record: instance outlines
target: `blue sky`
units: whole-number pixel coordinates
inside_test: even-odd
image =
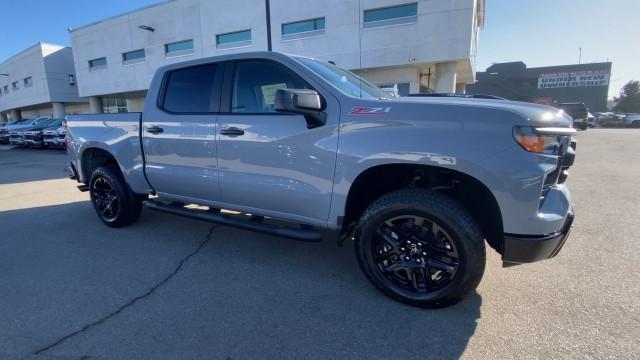
[[[523,60],[529,67],[578,63],[578,48],[582,47],[582,62],[613,61],[613,69],[610,96],[617,95],[623,84],[630,80],[640,80],[640,0],[487,0],[486,27],[481,33],[478,54],[478,70],[484,70],[490,63]],[[0,42],[0,62],[20,51],[40,41],[70,45],[69,36],[66,29],[77,27],[117,14],[158,2],[154,0],[2,0],[0,4],[4,33]]]

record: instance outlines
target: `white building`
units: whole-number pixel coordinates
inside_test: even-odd
[[[432,91],[443,92],[464,92],[464,85],[475,82],[475,58],[478,33],[484,18],[484,0],[327,0],[321,1],[297,0],[171,0],[101,21],[70,31],[80,95],[90,98],[92,112],[139,111],[155,70],[165,64],[215,55],[268,49],[267,2],[269,7],[272,50],[334,61],[340,66],[357,72],[380,86],[396,86],[401,94]]]
[[[44,116],[63,118],[65,114],[83,113],[88,111],[86,100],[81,99],[78,95],[77,84],[71,48],[52,44],[39,43],[8,59],[0,65],[0,123],[8,120]]]

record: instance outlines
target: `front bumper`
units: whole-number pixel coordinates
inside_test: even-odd
[[[24,145],[24,139],[21,137],[17,137],[12,135],[9,139],[9,143],[12,145]]]
[[[42,146],[43,144],[42,140],[32,139],[24,139],[23,143],[26,145],[35,146]]]
[[[543,260],[555,257],[559,253],[569,236],[574,218],[573,210],[571,209],[568,213],[564,224],[560,230],[550,234],[538,236],[532,235],[523,235],[505,234],[502,261],[503,259],[503,266],[511,266],[524,263],[529,263]]]
[[[43,139],[43,144],[46,146],[58,146],[62,147],[66,145],[64,137],[61,138],[57,137],[46,137],[46,135]]]

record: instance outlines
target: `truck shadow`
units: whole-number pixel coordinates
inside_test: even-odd
[[[358,268],[351,242],[340,248],[330,239],[317,243],[302,243],[144,210],[139,222],[124,229],[110,229],[100,223],[88,202],[66,204],[0,212],[4,234],[0,243],[0,294],[0,319],[5,325],[3,336],[11,346],[0,345],[0,353],[11,351],[28,353],[80,328],[117,309],[129,300],[143,294],[173,271],[181,260],[206,240],[205,246],[185,263],[173,277],[152,294],[96,327],[63,343],[47,354],[107,354],[116,358],[146,357],[161,358],[170,353],[185,358],[418,358],[457,359],[462,355],[477,326],[482,298],[475,292],[457,306],[436,310],[426,310],[405,305],[387,298],[370,285]]]

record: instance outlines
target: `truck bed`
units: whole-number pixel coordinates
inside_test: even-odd
[[[142,113],[120,113],[116,114],[92,114],[70,115],[66,117],[69,148],[68,153],[78,173],[79,181],[84,183],[88,182],[88,175],[83,172],[80,157],[88,147],[102,149],[116,156],[119,160],[119,166],[129,185],[134,192],[141,193],[147,193],[151,189],[144,176],[144,158],[141,146],[141,139],[140,132],[142,117]]]

